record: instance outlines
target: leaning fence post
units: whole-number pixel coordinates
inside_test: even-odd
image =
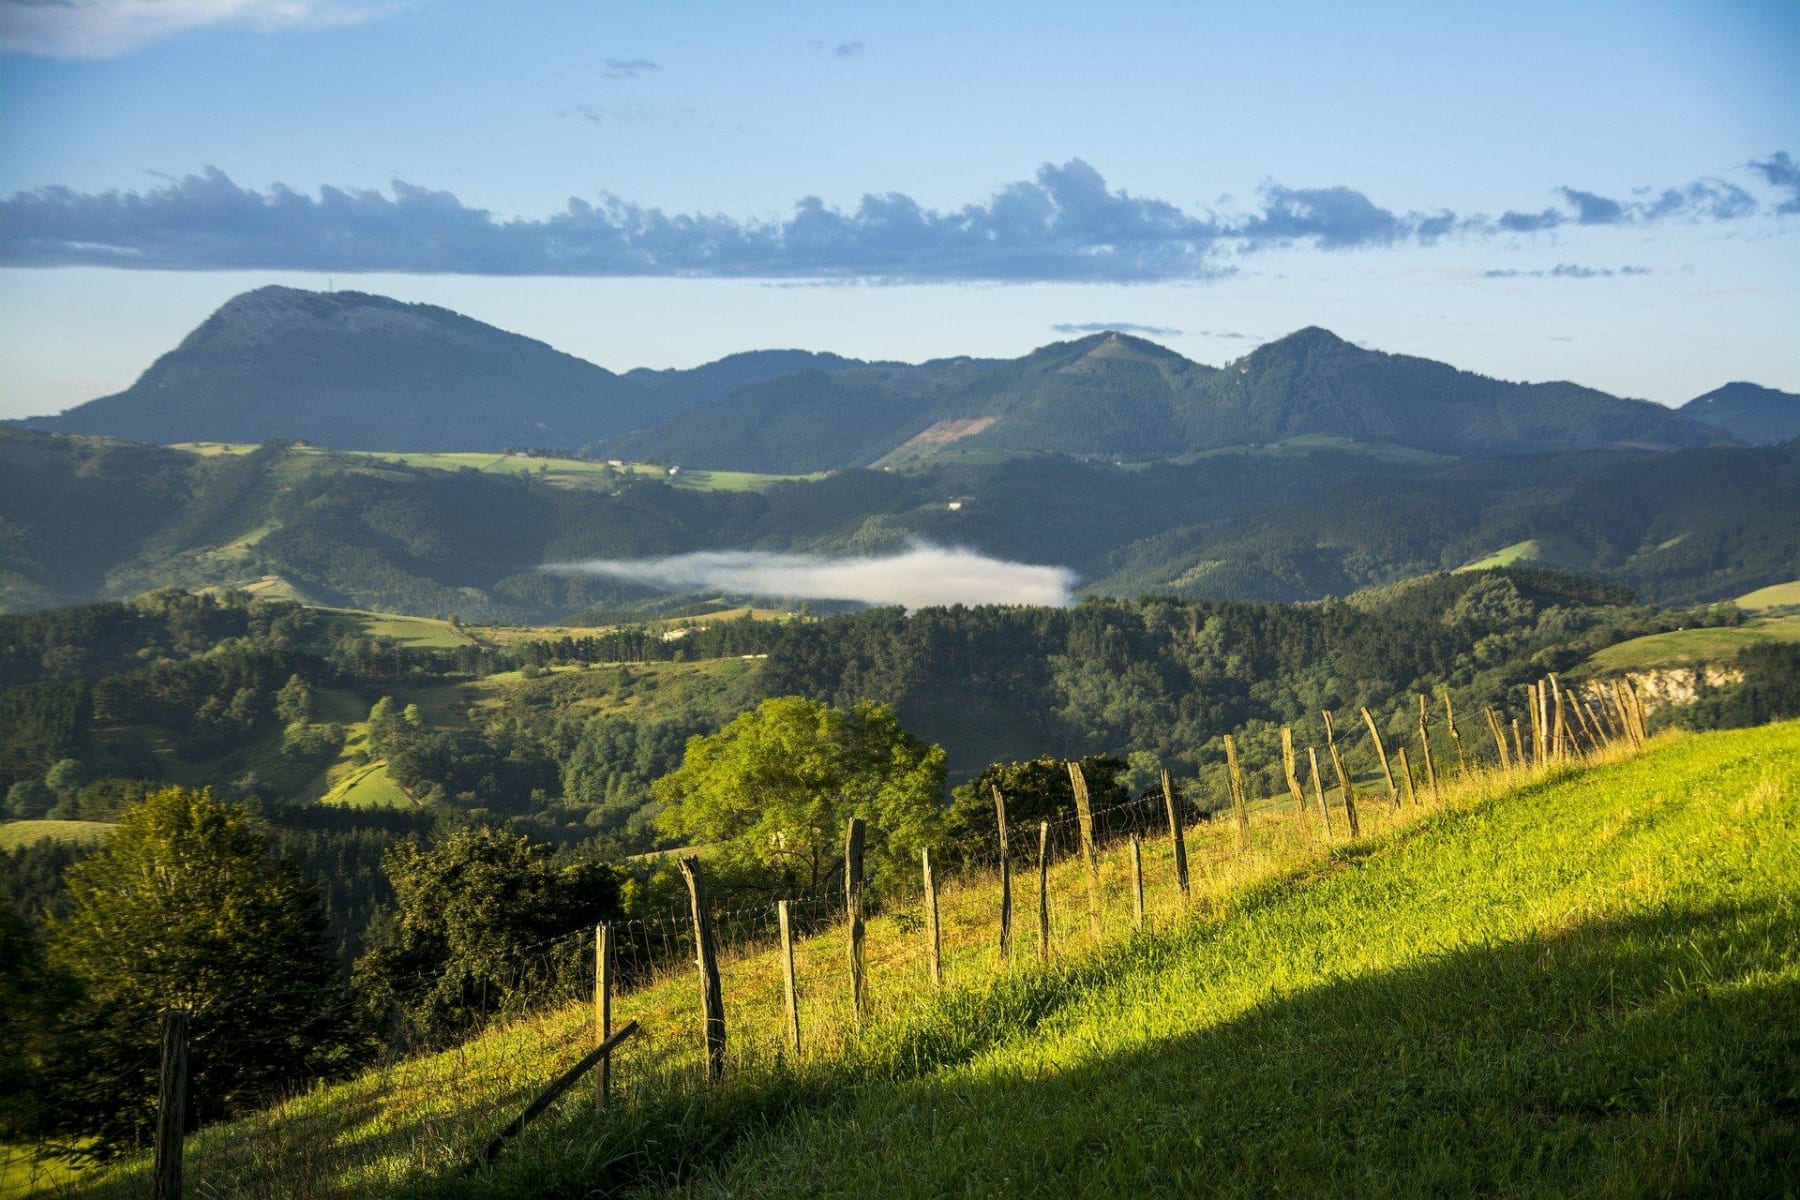
[[[1134,901],[1134,928],[1141,930],[1144,924],[1145,910],[1142,853],[1142,839],[1139,833],[1134,832],[1131,836],[1130,851]]]
[[[1434,757],[1430,741],[1429,728],[1429,708],[1427,696],[1422,693],[1418,695],[1419,705],[1419,733],[1420,745],[1428,786],[1435,802],[1441,799]]]
[[[1484,709],[1485,716],[1496,745],[1499,765],[1503,773],[1510,775],[1512,768],[1509,752],[1499,719],[1494,709],[1490,706]]]
[[[788,1043],[791,1052],[797,1060],[800,1054],[800,1025],[789,900],[783,899],[778,902],[777,910],[784,982],[784,996]]]
[[[1229,789],[1236,820],[1236,850],[1240,856],[1249,846],[1251,834],[1241,770],[1234,738],[1228,734],[1222,737],[1227,758]]]
[[[1097,852],[1095,844],[1092,807],[1084,772],[1078,762],[1069,761],[1068,768],[1076,804],[1080,839],[1080,847],[1087,878],[1091,934],[1096,940],[1102,935],[1102,905]]]
[[[863,865],[865,825],[861,818],[851,817],[847,826],[845,849],[845,880],[849,962],[855,1023],[859,1029],[863,1026],[868,1016],[863,905]]]
[[[1447,684],[1441,685],[1446,715],[1447,731],[1456,749],[1459,773],[1466,771],[1467,767],[1463,744],[1455,719],[1450,690]]]
[[[182,1192],[182,1161],[187,1089],[189,1014],[186,1010],[169,1010],[161,1013],[161,1062],[158,1085],[158,1117],[153,1174],[153,1200],[179,1200]]]
[[[1372,741],[1377,752],[1389,791],[1391,808],[1399,808],[1400,799],[1386,749],[1378,728],[1368,708],[1364,705],[1361,710],[1361,714],[1370,733]]]
[[[612,951],[609,924],[601,923],[596,926],[595,975],[595,1045],[603,1044],[612,1034]],[[596,1068],[595,1083],[595,1108],[604,1108],[608,1103],[610,1088],[610,1056],[602,1059]]]
[[[1000,915],[999,950],[1002,963],[1011,963],[1011,921],[1012,911],[1011,878],[1006,811],[1003,794],[995,784],[992,788],[995,804],[999,844]]]
[[[941,943],[939,917],[938,897],[928,848],[923,848],[922,853],[923,883],[926,911],[926,928],[930,979],[935,987],[941,987],[943,982],[941,962]]]
[[[1305,832],[1310,839],[1310,827],[1305,820],[1305,809],[1304,794],[1297,773],[1297,759],[1291,728],[1285,725],[1281,729],[1281,751],[1285,779],[1291,795],[1296,804],[1295,813]]]
[[[1406,800],[1411,805],[1415,807],[1419,804],[1413,770],[1409,762],[1407,748],[1402,744],[1397,749],[1398,762],[1401,769],[1401,779],[1404,784]]]
[[[1324,795],[1321,770],[1315,747],[1309,746],[1308,752],[1313,786],[1317,803],[1323,822],[1328,842],[1334,836],[1329,808]]]
[[[701,985],[701,1005],[702,1027],[705,1050],[705,1078],[711,1082],[723,1078],[725,1066],[726,1029],[712,918],[707,905],[705,887],[698,858],[688,857],[680,860],[679,867],[689,890],[696,945],[696,963]]]
[[[1048,897],[1048,851],[1049,821],[1042,820],[1039,827],[1037,864],[1038,870],[1038,946],[1040,962],[1048,962],[1049,953],[1050,923]]]
[[[1189,893],[1189,874],[1183,827],[1170,772],[1165,767],[1160,773],[1172,845],[1176,879],[1180,893],[1185,900]]]
[[[1360,831],[1358,816],[1356,811],[1354,787],[1343,763],[1342,757],[1336,742],[1333,722],[1328,710],[1324,715],[1328,744],[1328,752],[1338,779],[1346,812],[1349,835],[1353,840],[1359,837]]]

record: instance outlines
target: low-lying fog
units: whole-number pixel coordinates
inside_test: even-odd
[[[799,599],[844,600],[911,608],[958,604],[1069,605],[1077,575],[1069,568],[1004,561],[967,550],[916,544],[901,552],[876,556],[823,556],[742,551],[710,551],[650,559],[626,560],[589,560],[548,565],[547,570],[608,576],[672,590],[706,589],[731,593]]]

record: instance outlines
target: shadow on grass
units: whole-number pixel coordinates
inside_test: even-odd
[[[1197,939],[1133,943],[1065,975],[1011,981],[984,995],[950,999],[926,1024],[840,1068],[754,1080],[650,1107],[607,1126],[573,1113],[476,1180],[439,1180],[432,1193],[499,1195],[603,1195],[690,1185],[696,1192],[906,1195],[1542,1195],[1579,1196],[1793,1195],[1800,1172],[1800,915],[1792,905],[1658,913],[1579,926],[1563,934],[1439,955],[1400,970],[1330,982],[1272,998],[1227,1022],[1067,1066],[1092,1039],[1121,1041],[1094,1027],[1077,1031],[1043,1071],[1007,1061],[1046,1017],[1104,985],[1109,971],[1154,969]],[[1053,1040],[1065,1032],[1060,1020],[1040,1031]]]

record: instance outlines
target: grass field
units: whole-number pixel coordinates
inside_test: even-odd
[[[1237,857],[1226,822],[1190,828],[1195,895],[1184,904],[1171,885],[1165,840],[1145,845],[1150,932],[1133,936],[1124,847],[1102,856],[1107,936],[1090,943],[1078,863],[1066,859],[1050,872],[1054,954],[1036,965],[1027,879],[1014,880],[1019,961],[1006,970],[994,951],[992,878],[953,880],[942,892],[946,988],[930,987],[916,907],[899,901],[868,925],[873,1023],[851,1033],[837,928],[798,942],[805,1054],[783,1055],[779,963],[766,948],[737,945],[727,916],[723,990],[731,1030],[726,1084],[697,1088],[693,973],[680,968],[615,1001],[615,1020],[643,1023],[618,1060],[614,1106],[597,1117],[583,1086],[486,1169],[462,1176],[465,1155],[590,1042],[591,1014],[582,1002],[498,1029],[450,1052],[406,1061],[190,1138],[188,1176],[197,1193],[239,1196],[840,1195],[1782,1195],[1800,1148],[1792,1120],[1800,1073],[1800,724],[1659,740],[1642,756],[1507,784],[1489,779],[1398,814],[1365,799],[1364,838],[1326,844],[1286,812],[1258,818],[1249,855]],[[82,1195],[137,1196],[145,1184],[142,1161],[83,1183]]]
[[[667,467],[641,463],[622,463],[616,467],[593,460],[529,456],[487,452],[453,453],[423,453],[367,451],[342,451],[344,456],[376,462],[393,463],[416,468],[447,470],[471,469],[488,474],[539,476],[550,483],[568,487],[606,487],[623,475],[660,477],[679,489],[703,491],[763,491],[785,482],[823,479],[823,474],[778,475],[743,472],[681,469],[671,476]],[[173,448],[204,456],[244,454],[257,449],[253,444],[194,442],[176,444]],[[335,453],[323,448],[304,446],[295,448],[298,453],[320,455]]]
[[[1739,608],[1749,611],[1759,611],[1779,608],[1800,607],[1800,580],[1763,588],[1738,597],[1735,602]]]
[[[1611,672],[1724,661],[1746,646],[1769,641],[1800,642],[1800,616],[1757,620],[1742,626],[1686,629],[1632,639],[1606,648],[1591,655],[1584,667],[1587,671]]]
[[[104,822],[77,820],[34,819],[0,823],[0,850],[10,850],[46,839],[62,842],[95,843],[102,840],[111,832],[112,824]]]

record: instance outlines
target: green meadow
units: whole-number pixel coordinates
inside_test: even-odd
[[[667,969],[615,1001],[615,1020],[643,1026],[618,1056],[611,1106],[597,1113],[585,1082],[487,1167],[464,1171],[471,1153],[591,1042],[591,1007],[577,994],[446,1052],[403,1060],[190,1138],[187,1177],[198,1194],[240,1196],[761,1196],[1780,1195],[1792,1189],[1800,1138],[1800,722],[1743,731],[1657,738],[1643,754],[1457,783],[1439,800],[1391,810],[1382,796],[1362,796],[1363,837],[1353,842],[1280,804],[1260,807],[1243,854],[1228,821],[1191,825],[1192,897],[1173,888],[1166,837],[1145,842],[1146,929],[1133,931],[1129,861],[1122,843],[1102,853],[1104,934],[1089,935],[1084,876],[1072,855],[1050,869],[1051,953],[1036,958],[1034,873],[1014,876],[1016,957],[1004,964],[995,950],[995,876],[982,870],[951,879],[941,891],[946,985],[930,983],[916,892],[896,891],[868,927],[872,1021],[855,1032],[843,979],[843,929],[805,908],[797,952],[803,1043],[799,1057],[785,1049],[778,956],[724,916],[723,991],[730,1030],[726,1081],[701,1086],[692,968]],[[137,1196],[147,1184],[144,1161],[81,1180],[81,1195]]]
[[[1729,659],[1744,647],[1771,641],[1800,642],[1800,616],[1757,619],[1744,625],[1685,629],[1631,639],[1605,648],[1590,656],[1585,669],[1605,673],[1714,662]]]

